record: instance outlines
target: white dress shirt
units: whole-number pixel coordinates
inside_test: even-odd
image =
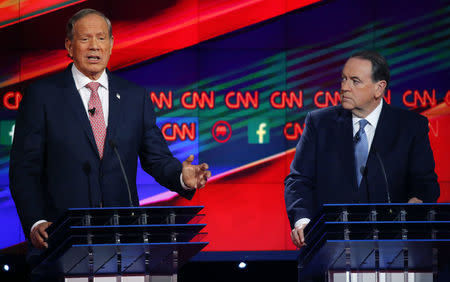
[[[368,153],[370,152],[370,148],[374,137],[377,124],[378,123],[382,108],[384,102],[380,101],[379,105],[365,118],[368,122],[364,129],[367,137],[368,143]],[[356,115],[352,114],[353,136],[355,136],[359,129],[359,122],[362,118],[356,116]],[[308,224],[311,220],[308,218],[301,218],[295,222],[295,227],[297,227],[303,224],[304,225]]]
[[[375,130],[380,116],[383,104],[381,101],[380,104],[365,118],[368,122],[364,129],[365,132],[367,137],[368,145],[368,154],[370,151],[371,146],[375,134]],[[359,129],[359,122],[362,118],[358,117],[353,114],[352,113],[353,135],[354,136],[355,136]]]
[[[88,105],[91,94],[91,90],[86,87],[87,84],[91,82],[98,82],[100,85],[97,92],[98,92],[100,98],[106,128],[108,126],[109,100],[109,86],[108,79],[105,69],[98,80],[93,81],[82,73],[76,68],[74,63],[72,66],[72,73],[75,83],[76,88],[80,95],[88,117],[89,119]]]

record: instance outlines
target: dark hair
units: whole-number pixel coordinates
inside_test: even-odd
[[[108,27],[109,37],[112,38],[112,25],[109,19],[102,13],[96,10],[88,8],[79,11],[72,16],[69,20],[66,27],[66,38],[70,40],[74,39],[73,38],[73,29],[76,22],[84,17],[88,15],[93,14],[97,15],[103,18],[107,24]]]
[[[358,58],[368,60],[372,63],[372,75],[371,77],[373,82],[377,82],[382,80],[386,80],[386,88],[387,90],[390,80],[390,73],[388,64],[385,58],[381,54],[376,51],[372,50],[362,50],[352,54],[350,58]]]

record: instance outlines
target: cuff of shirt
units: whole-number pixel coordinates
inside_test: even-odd
[[[46,222],[48,221],[45,220],[40,220],[38,221],[32,225],[31,229],[30,230],[30,234],[32,232],[35,227],[41,223]]]
[[[182,172],[180,175],[180,181],[182,188],[188,191],[195,190],[195,188],[188,187],[187,184],[186,186],[182,178]]]
[[[294,227],[297,227],[303,224],[303,225],[307,225],[310,221],[310,219],[308,218],[302,218],[298,220],[295,223]]]

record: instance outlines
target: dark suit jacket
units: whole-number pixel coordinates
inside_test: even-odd
[[[292,163],[290,173],[285,180],[285,199],[288,216],[292,227],[299,218],[314,218],[323,203],[376,203],[387,202],[386,183],[377,153],[380,157],[385,168],[389,190],[392,202],[405,203],[412,197],[416,197],[426,202],[435,202],[439,196],[439,187],[434,169],[435,165],[433,156],[428,137],[428,122],[426,118],[413,112],[393,108],[384,102],[370,150],[366,166],[367,170],[359,189],[357,186],[354,157],[352,117],[351,112],[338,106],[312,111],[307,115],[305,128],[296,148],[296,153]]]
[[[10,188],[26,236],[29,236],[31,226],[37,221],[43,219],[54,222],[68,208],[75,208],[109,206],[128,206],[129,202],[127,189],[117,156],[110,144],[110,139],[115,143],[122,159],[130,184],[132,199],[135,205],[139,205],[135,179],[139,155],[142,168],[150,174],[161,184],[188,198],[192,198],[194,192],[184,190],[180,183],[181,163],[172,156],[160,131],[155,122],[155,116],[150,98],[145,89],[124,80],[108,72],[109,86],[109,112],[107,132],[104,150],[104,158],[100,160],[90,123],[73,79],[70,65],[65,71],[39,81],[29,86],[21,102],[16,121],[15,132],[10,161]]]

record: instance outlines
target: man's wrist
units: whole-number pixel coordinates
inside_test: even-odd
[[[301,225],[306,225],[310,223],[308,222],[312,221],[308,218],[302,218],[298,220],[297,220],[294,225],[294,228],[299,227]]]
[[[182,177],[182,172],[180,175],[180,182],[183,189],[188,191],[193,190],[195,189],[193,188],[192,188],[186,185],[183,180]]]
[[[32,226],[30,230],[30,234],[32,232],[35,227],[42,223],[47,222],[46,220],[40,220],[36,222],[32,225]]]

